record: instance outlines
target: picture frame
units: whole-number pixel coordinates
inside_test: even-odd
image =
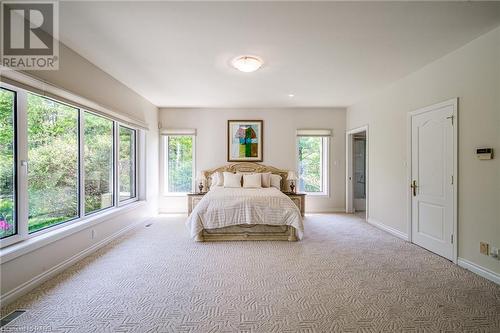
[[[230,162],[263,162],[263,120],[227,120],[227,161]]]

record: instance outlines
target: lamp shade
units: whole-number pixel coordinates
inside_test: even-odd
[[[296,171],[288,171],[287,180],[292,181],[297,180],[297,176],[295,172]]]

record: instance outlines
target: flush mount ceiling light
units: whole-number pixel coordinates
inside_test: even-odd
[[[248,72],[253,72],[257,70],[262,66],[263,62],[259,57],[246,55],[248,56],[241,56],[234,59],[233,59],[231,63],[233,67],[243,72],[250,73]]]

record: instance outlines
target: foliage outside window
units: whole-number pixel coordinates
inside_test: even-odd
[[[0,93],[0,238],[8,237],[15,234],[17,228],[15,198],[15,172],[16,168],[15,159],[15,143],[14,139],[15,135],[15,120],[14,122],[15,108],[14,110],[16,96],[15,92],[1,88]]]
[[[85,213],[87,214],[113,206],[114,202],[113,193],[113,180],[114,176],[113,167],[113,152],[114,130],[113,121],[107,119],[88,112],[84,112],[84,146],[85,184]]]
[[[327,194],[328,164],[328,137],[309,136],[300,136],[297,141],[298,155],[298,176],[297,187],[299,191],[312,194]]]
[[[137,197],[136,160],[137,130],[122,126],[118,122],[75,107],[2,82],[0,90],[0,236],[2,247],[33,237],[40,231],[71,221],[79,221],[84,215],[117,205],[115,188],[120,190],[120,201],[130,201]],[[115,164],[118,168],[119,172],[115,172]],[[17,174],[18,167],[22,172]]]
[[[28,133],[28,196],[29,210],[28,225],[30,233],[76,218],[79,214],[78,181],[78,141],[79,113],[78,109],[54,101],[40,96],[29,93],[27,97],[28,107],[27,115]]]
[[[193,191],[194,155],[194,136],[190,135],[172,135],[170,136],[164,136],[164,141],[166,166],[165,175],[165,189],[167,193],[185,193]]]
[[[136,195],[135,173],[136,165],[135,156],[136,137],[135,130],[120,125],[119,130],[119,169],[120,191],[120,201],[124,201],[135,197]]]

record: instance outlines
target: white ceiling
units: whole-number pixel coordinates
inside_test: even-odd
[[[62,2],[60,6],[60,33],[62,42],[158,106],[167,107],[259,107],[348,106],[363,97],[445,55],[500,24],[500,3],[456,2],[435,3],[425,2],[362,3],[358,2],[70,2]],[[259,55],[266,63],[259,71],[249,74],[236,71],[228,64],[233,57],[245,54]]]

